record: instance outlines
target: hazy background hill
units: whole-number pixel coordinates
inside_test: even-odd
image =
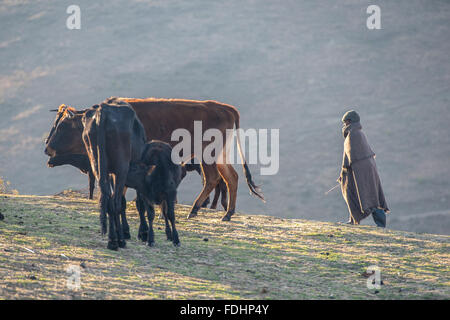
[[[268,202],[264,204],[249,195],[240,169],[241,182],[237,210],[271,215],[333,221],[347,220],[347,208],[338,190],[324,197],[324,192],[335,184],[342,158],[341,115],[353,105],[360,112],[364,129],[377,156],[377,163],[387,199],[392,211],[388,223],[391,228],[450,234],[450,2],[433,0],[421,1],[265,1],[104,1],[11,1],[0,2],[0,174],[22,193],[42,195],[55,193],[66,188],[85,188],[88,179],[72,167],[47,168],[43,141],[55,117],[47,110],[63,103],[78,107],[87,107],[110,96],[214,99],[237,106],[241,113],[241,127],[246,128],[280,128],[280,172],[274,176],[259,176],[259,167],[251,167],[257,183],[262,183]],[[190,204],[201,187],[200,178],[193,173],[180,187],[180,202]],[[366,29],[366,7],[377,3],[381,8],[382,31]],[[66,9],[71,3],[81,6],[81,30],[68,30]]]

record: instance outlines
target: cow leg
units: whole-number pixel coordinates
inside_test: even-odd
[[[109,206],[111,195],[111,190],[109,184],[110,177],[109,179],[109,177],[105,179],[107,181],[99,182],[99,185],[101,190],[100,201],[99,199],[100,207],[100,216],[101,232],[104,236],[107,232],[107,213],[109,216],[110,208],[110,204]]]
[[[125,240],[130,239],[130,237],[131,239],[129,226],[126,217],[126,199],[124,194],[122,197],[121,209],[120,214],[122,224],[123,236]]]
[[[147,203],[146,206],[148,221],[149,224],[148,229],[148,241],[147,239],[148,246],[153,247],[155,242],[154,241],[153,221],[155,216],[154,208],[153,205]]]
[[[220,195],[220,182],[216,185],[215,189],[215,193],[212,204],[211,204],[210,208],[212,209],[216,209],[217,207],[218,200]]]
[[[115,209],[114,215],[116,230],[118,242],[118,246],[121,248],[125,248],[126,246],[126,242],[124,236],[124,234],[120,219],[120,210],[121,202],[117,207],[117,201],[113,201],[115,202]]]
[[[203,185],[205,185],[205,180],[200,167],[196,167],[196,169],[195,169],[198,173],[201,176]],[[207,208],[209,203],[210,203],[210,200],[209,195],[203,203],[202,203],[201,207],[203,208]]]
[[[167,211],[168,211],[167,201],[165,199],[163,202],[162,200],[160,207],[161,211],[161,215],[164,217],[165,221],[165,231],[167,238],[167,240],[172,241],[172,233],[171,229],[169,225],[168,215]]]
[[[218,192],[221,193],[221,203],[224,210],[227,211],[228,201],[228,193],[227,186],[223,179],[222,178],[218,185],[220,191]]]
[[[203,208],[207,208],[209,203],[210,203],[210,200],[209,195],[203,203],[201,207]]]
[[[100,179],[99,184],[101,192],[100,199],[100,219],[102,230],[102,234],[105,234],[107,230],[107,221],[109,221],[108,239],[108,243],[107,248],[111,250],[118,250],[119,245],[118,244],[116,224],[114,203],[113,199],[111,195],[111,188],[110,183],[113,187],[114,184],[110,176],[103,177],[105,178]],[[106,218],[108,214],[108,219]]]
[[[223,179],[221,179],[215,188],[215,193],[214,198],[212,204],[210,208],[212,209],[216,209],[219,198],[220,196],[221,200],[221,204],[224,210],[227,211],[228,200],[227,197],[228,193],[227,190],[227,186]]]
[[[202,173],[202,167],[201,169],[200,165],[196,165],[193,170],[197,171],[197,172],[200,176],[202,179],[202,184],[205,185],[205,179]],[[209,200],[209,195],[203,203],[202,203],[201,207],[204,208],[208,208]],[[184,179],[184,176],[183,177]]]
[[[199,209],[210,193],[215,187],[220,179],[220,175],[217,169],[217,165],[215,163],[211,164],[202,164],[204,177],[205,181],[202,191],[195,201],[187,218],[192,218],[196,216]]]
[[[229,197],[228,202],[227,211],[221,221],[230,221],[231,217],[235,211],[236,200],[237,196],[238,178],[238,174],[230,164],[218,164],[217,167],[223,179],[226,183],[228,189]]]
[[[166,204],[167,210],[166,215],[170,222],[172,229],[172,239],[173,245],[177,247],[181,245],[180,244],[178,233],[176,229],[175,222],[175,204],[176,194],[169,194],[167,198],[167,202]]]
[[[140,224],[138,234],[138,239],[145,242],[147,241],[148,233],[148,227],[145,215],[146,208],[145,203],[141,195],[137,192],[136,203],[136,207],[138,211],[140,219]]]
[[[121,204],[120,211],[120,215],[122,227],[123,235],[125,240],[129,239],[131,238],[129,226],[126,217],[126,193],[127,189],[126,185],[123,189]]]
[[[88,172],[89,188],[89,199],[92,200],[93,198],[93,194],[95,187],[95,176],[92,171],[93,170],[89,170]]]
[[[108,219],[109,223],[108,242],[107,248],[111,250],[118,250],[119,247],[118,240],[116,221],[114,213],[115,213],[114,208],[113,198],[109,197],[108,202]]]
[[[123,193],[124,195],[124,185],[126,177],[128,170],[123,170],[120,172],[125,172],[125,174],[121,173],[115,175],[114,184],[114,189],[112,197],[112,213],[114,218],[116,230],[118,241],[118,247],[123,248],[127,245],[124,238],[124,234],[120,219],[120,216],[122,208],[122,202],[124,198]]]

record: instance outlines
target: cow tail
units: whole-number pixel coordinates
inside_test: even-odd
[[[101,190],[100,203],[100,221],[102,228],[102,233],[105,234],[107,230],[107,215],[108,207],[110,196],[110,189],[108,175],[107,162],[106,149],[105,142],[106,144],[105,121],[106,121],[104,112],[101,107],[96,111],[97,120],[96,118],[97,130],[97,152],[98,162],[97,160],[98,172],[99,186]]]
[[[234,122],[236,130],[236,134],[238,149],[242,162],[243,166],[243,170],[245,175],[247,184],[250,190],[250,192],[259,198],[265,203],[265,199],[259,186],[256,185],[252,179],[252,176],[249,169],[241,146],[239,128],[240,130],[239,121],[239,114],[237,110],[233,108],[235,121]]]

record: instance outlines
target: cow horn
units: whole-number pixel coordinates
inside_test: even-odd
[[[53,112],[58,112],[58,109],[51,109],[48,111]]]

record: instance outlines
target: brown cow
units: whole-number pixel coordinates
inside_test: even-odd
[[[170,140],[173,131],[180,128],[187,129],[194,138],[194,121],[202,121],[202,134],[209,129],[218,129],[226,138],[226,129],[240,128],[239,123],[240,116],[238,110],[233,106],[214,101],[201,101],[178,99],[158,99],[152,98],[142,99],[114,97],[107,99],[107,103],[112,103],[116,100],[121,100],[130,104],[145,127],[147,137],[169,143],[172,147],[179,142]],[[202,191],[194,202],[188,218],[195,217],[199,209],[210,193],[216,186],[222,177],[227,186],[229,196],[226,215],[221,219],[228,222],[235,211],[238,182],[238,175],[231,164],[220,163],[207,164],[203,162],[201,164],[205,182]],[[263,200],[265,199],[253,181],[242,151],[238,137],[238,148],[242,159],[244,172],[250,191]],[[195,155],[194,141],[192,141],[191,152],[191,157],[203,158],[202,155]],[[203,143],[202,153],[207,144]]]
[[[59,108],[51,111],[57,111],[57,115],[52,128],[48,136],[45,141],[46,147],[44,152],[50,156],[47,165],[50,167],[54,167],[69,164],[79,169],[83,173],[88,175],[89,183],[89,199],[93,199],[93,194],[95,186],[95,177],[91,168],[89,160],[84,145],[81,140],[76,139],[71,143],[66,143],[74,139],[72,137],[81,137],[83,127],[80,120],[84,112],[85,111],[78,111],[70,107],[64,105],[60,105]],[[66,126],[66,129],[60,127],[60,131],[64,134],[59,135],[58,139],[52,139],[52,145],[57,146],[57,152],[53,152],[49,155],[47,146],[55,131],[58,126],[61,119],[66,116],[69,111],[74,115],[78,114],[80,119],[67,119],[61,126]]]

